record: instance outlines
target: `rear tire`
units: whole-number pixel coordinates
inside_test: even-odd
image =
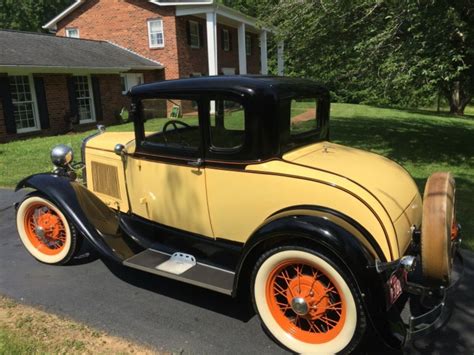
[[[285,246],[270,250],[259,259],[253,273],[252,282],[252,296],[255,308],[263,324],[275,340],[293,352],[326,354],[349,353],[355,349],[364,335],[366,328],[366,319],[361,297],[351,277],[331,258],[316,251],[307,248],[294,246]]]
[[[28,252],[35,258],[41,262],[54,265],[63,265],[69,262],[79,249],[78,236],[75,228],[73,224],[69,222],[65,216],[55,204],[38,194],[30,194],[22,201],[18,207],[16,216],[17,228],[20,238]]]

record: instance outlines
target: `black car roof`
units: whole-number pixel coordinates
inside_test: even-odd
[[[287,97],[321,95],[328,95],[328,90],[324,87],[311,80],[298,78],[254,75],[236,75],[232,76],[209,76],[188,78],[162,81],[136,86],[130,90],[130,96],[150,96],[164,94],[216,93],[229,92],[251,96],[266,95],[274,95],[280,98]]]

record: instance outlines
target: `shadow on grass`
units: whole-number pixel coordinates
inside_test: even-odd
[[[434,110],[424,109],[403,109],[403,112],[404,111],[415,114],[421,114],[425,115],[436,116],[442,118],[455,118],[460,119],[473,120],[474,118],[474,114],[466,113],[463,116],[459,115],[455,115],[450,113],[446,111],[442,111],[438,112]]]
[[[360,116],[350,118],[342,117],[334,118],[331,123],[331,134],[332,140],[347,145],[381,153],[389,158],[399,162],[414,161],[424,164],[435,163],[446,163],[452,165],[465,164],[473,160],[474,152],[474,125],[471,129],[463,125],[446,122],[440,122],[424,120],[376,119]]]

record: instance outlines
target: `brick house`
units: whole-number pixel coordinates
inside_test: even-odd
[[[165,80],[198,75],[245,74],[267,74],[267,39],[268,29],[260,28],[255,19],[223,5],[215,4],[213,0],[176,1],[163,0],[76,0],[72,5],[43,27],[54,32],[59,36],[72,36],[87,39],[107,40],[163,64]],[[279,48],[279,73],[283,72],[282,46]]]
[[[204,75],[255,74],[267,74],[267,38],[269,30],[258,26],[256,19],[224,6],[215,4],[213,0],[176,1],[168,0],[76,0],[73,4],[45,25],[45,29],[55,32],[55,36],[0,30],[0,47],[8,50],[0,52],[0,142],[19,137],[60,133],[72,129],[84,129],[101,120],[105,123],[114,123],[121,109],[129,104],[125,93],[133,86],[144,82]],[[278,47],[278,73],[283,74],[283,44]]]
[[[145,58],[108,42],[92,40],[83,40],[36,33],[0,30],[0,143],[14,138],[63,133],[72,129],[81,130],[95,125],[99,120],[107,124],[116,123],[121,109],[129,105],[123,80],[125,75],[138,75],[142,82],[151,82],[163,79],[163,67],[161,63]]]

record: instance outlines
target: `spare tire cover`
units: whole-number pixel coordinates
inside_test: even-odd
[[[429,177],[425,186],[424,194],[421,239],[421,247],[422,269],[424,278],[427,285],[432,286],[445,286],[450,283],[452,264],[451,241],[451,233],[452,227],[455,222],[455,182],[451,173],[447,172],[438,172],[433,174]]]

